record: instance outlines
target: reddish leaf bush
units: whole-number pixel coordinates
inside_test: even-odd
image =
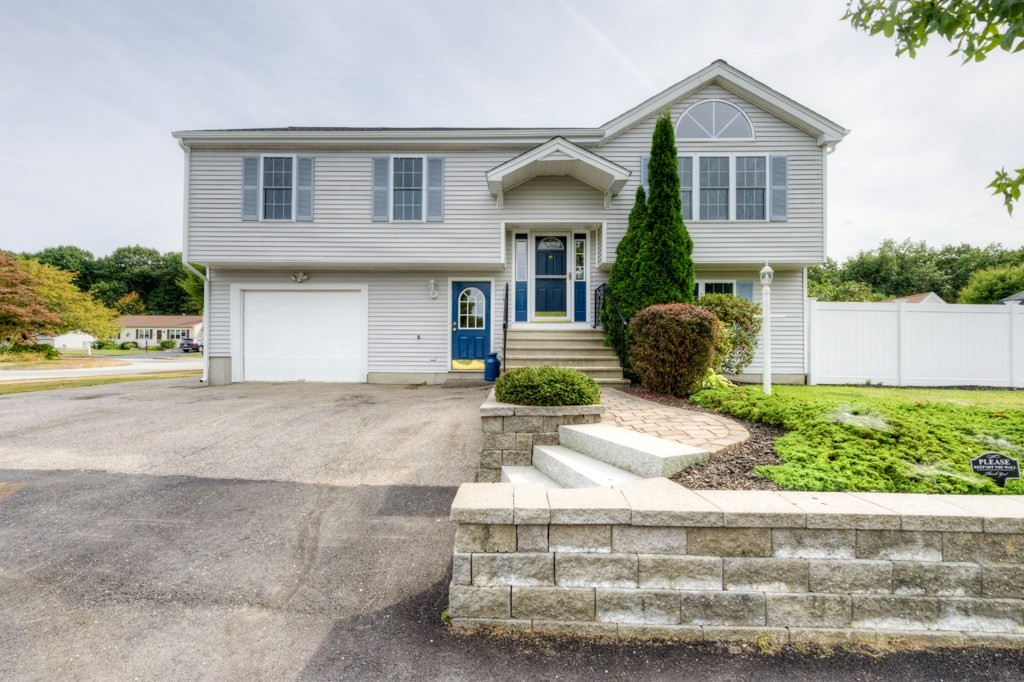
[[[643,386],[649,390],[681,397],[687,396],[697,388],[715,359],[715,350],[720,342],[721,326],[714,313],[692,305],[677,303],[651,306],[637,313],[630,322],[630,361]]]

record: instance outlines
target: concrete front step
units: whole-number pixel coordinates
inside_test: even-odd
[[[549,358],[572,359],[589,360],[593,359],[604,360],[612,359],[617,364],[619,359],[613,350],[605,348],[584,349],[559,347],[555,348],[550,347],[543,349],[532,349],[526,350],[519,348],[508,348],[505,355],[510,358],[529,359],[540,359]]]
[[[610,379],[604,378],[595,378],[595,381],[601,386],[619,387],[626,386],[630,386],[631,382],[627,379],[623,378],[614,378]]]
[[[615,467],[625,470],[644,478],[663,477],[669,478],[673,475],[698,463],[708,461],[709,453],[694,447],[607,424],[595,424],[559,426],[559,440],[561,445]]]
[[[609,487],[641,479],[637,475],[563,446],[534,446],[533,455],[533,466],[564,488]]]
[[[584,371],[589,369],[621,371],[616,357],[601,357],[583,358],[553,353],[545,356],[533,357],[523,357],[517,354],[508,353],[506,357],[506,366],[513,367],[549,365],[555,366],[576,368]]]
[[[555,488],[561,488],[562,486],[545,474],[533,466],[503,466],[501,469],[501,482],[506,482],[518,484],[523,483],[539,484],[548,489]]]
[[[519,362],[510,360],[504,367],[509,370],[525,366],[536,366],[551,365],[576,369],[596,380],[605,379],[623,380],[621,368],[617,366],[589,367],[580,367],[570,363],[554,363],[537,361],[535,362]]]
[[[590,341],[599,340],[603,343],[605,336],[603,330],[557,330],[553,331],[545,330],[508,330],[508,341],[538,342],[561,341]]]

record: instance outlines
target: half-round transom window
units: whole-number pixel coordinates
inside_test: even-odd
[[[676,133],[678,138],[686,140],[753,139],[752,125],[744,112],[731,103],[715,100],[701,101],[690,107],[683,115],[678,123]]]
[[[479,288],[471,287],[464,290],[459,296],[459,328],[465,330],[484,329],[486,312],[485,307],[485,296]]]

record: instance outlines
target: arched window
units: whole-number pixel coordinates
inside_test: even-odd
[[[485,307],[485,297],[481,290],[471,287],[464,290],[459,296],[459,328],[465,330],[484,329],[486,312]]]
[[[684,140],[753,139],[753,132],[751,124],[745,113],[733,104],[717,100],[706,100],[693,105],[685,111],[677,125],[676,134],[677,138]]]

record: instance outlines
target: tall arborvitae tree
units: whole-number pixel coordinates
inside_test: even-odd
[[[629,215],[626,233],[616,247],[616,258],[609,277],[608,287],[626,318],[630,318],[639,308],[640,295],[636,282],[637,269],[639,255],[646,237],[645,225],[647,217],[647,206],[645,190],[642,185],[637,188],[635,204]]]
[[[651,155],[648,167],[648,180],[649,188],[647,204],[648,211],[643,242],[637,261],[635,284],[639,294],[638,309],[652,305],[677,302],[693,303],[694,269],[692,258],[693,244],[682,219],[677,153],[670,114],[666,112],[658,119],[653,136]]]

